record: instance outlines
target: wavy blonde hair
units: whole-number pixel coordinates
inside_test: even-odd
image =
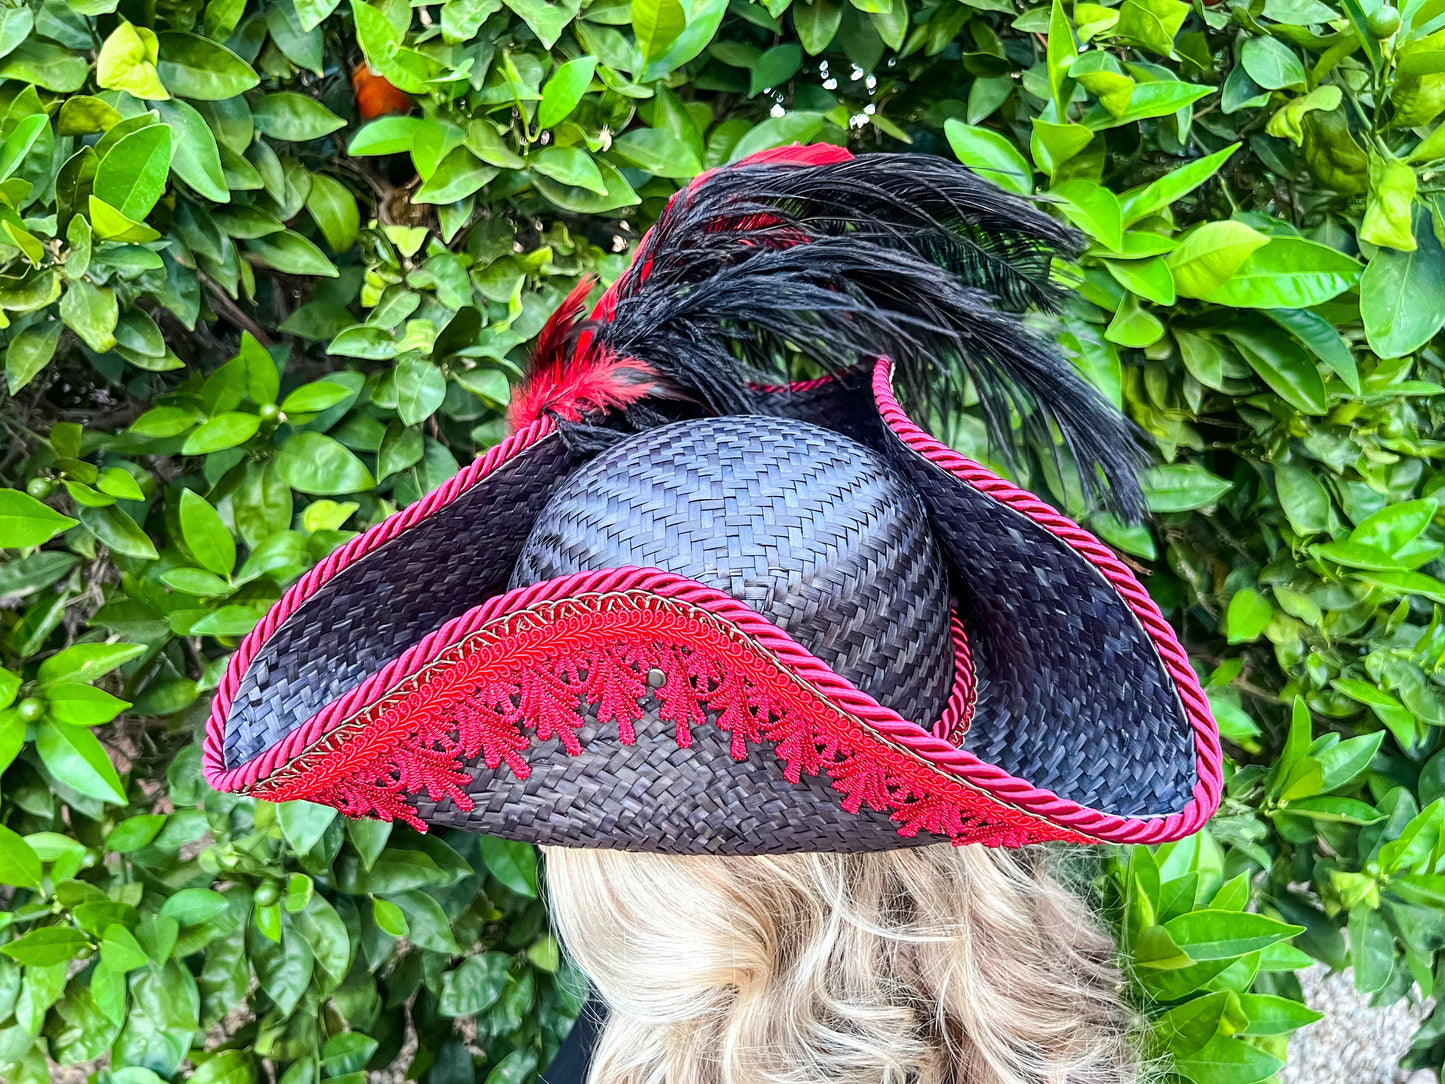
[[[547,849],[546,870],[554,921],[566,947],[611,1010],[591,1063],[590,1084],[1121,1084],[1138,1079],[1139,1063],[1129,1037],[1136,1023],[1121,997],[1114,945],[1081,900],[1050,875],[1043,854],[943,845],[859,855],[809,854],[757,857],[686,857],[593,850]]]

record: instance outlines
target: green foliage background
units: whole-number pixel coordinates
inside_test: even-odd
[[[1438,333],[1444,321],[1445,0],[1412,0],[1399,13],[1364,0],[1123,0],[1118,3],[957,0],[504,0],[8,0],[0,6],[0,329],[8,394],[0,411],[0,901],[0,1079],[25,1084],[85,1072],[116,1084],[356,1081],[390,1065],[428,1083],[530,1081],[566,1031],[579,989],[548,933],[531,850],[499,841],[349,822],[304,803],[275,806],[206,791],[196,741],[226,655],[291,580],[347,538],[437,485],[500,436],[508,390],[543,319],[583,272],[611,279],[668,195],[701,169],[792,140],[953,155],[1018,193],[1037,192],[1091,237],[1058,333],[1081,369],[1157,440],[1149,528],[1088,521],[1134,561],[1193,652],[1226,734],[1231,772],[1224,807],[1206,834],[1170,848],[1107,851],[1096,884],[1131,961],[1131,988],[1179,1076],[1206,1084],[1250,1084],[1276,1071],[1289,1033],[1310,1021],[1292,972],[1313,958],[1344,968],[1381,1003],[1432,992],[1445,939],[1445,715]],[[361,58],[417,102],[411,115],[360,121],[349,76]],[[1423,1025],[1408,1064],[1441,1066],[1445,1015]],[[1043,457],[1021,481],[1087,517]],[[983,454],[967,425],[953,440]]]

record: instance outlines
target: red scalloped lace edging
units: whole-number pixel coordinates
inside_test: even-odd
[[[449,801],[464,813],[474,808],[467,765],[479,761],[491,770],[509,769],[518,780],[531,775],[525,755],[536,741],[554,740],[571,756],[583,752],[580,731],[592,713],[600,726],[616,725],[619,742],[631,746],[650,697],[681,748],[691,746],[693,729],[712,720],[731,737],[731,755],[738,761],[764,742],[772,746],[790,783],[825,772],[848,813],[867,809],[888,814],[906,839],[925,831],[963,843],[1012,846],[1048,839],[1089,840],[1008,807],[952,780],[865,729],[707,612],[640,591],[614,595],[579,596],[511,614],[447,650],[384,700],[357,715],[254,789],[257,796],[277,801],[301,798],[333,806],[349,816],[399,820],[426,831],[412,798],[424,792],[432,802]],[[955,683],[953,729],[965,724],[972,701],[972,679]]]

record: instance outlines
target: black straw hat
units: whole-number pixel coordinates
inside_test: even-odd
[[[994,434],[1008,441],[1013,426],[1078,466],[1084,490],[1127,515],[1139,512],[1134,430],[1015,315],[1055,303],[1049,257],[1079,244],[1069,229],[951,163],[924,155],[853,155],[826,145],[769,152],[701,177],[674,199],[625,272],[581,322],[585,283],[548,323],[513,411],[515,434],[426,497],[349,542],[296,583],[237,650],[216,697],[205,746],[206,778],[218,789],[329,803],[350,814],[466,828],[540,843],[698,853],[873,850],[943,839],[1011,846],[1038,840],[1161,842],[1195,831],[1217,807],[1222,779],[1217,730],[1186,655],[1144,588],[1107,546],[1042,501],[932,439],[898,405],[894,380],[915,408],[944,416],[974,393]],[[813,359],[831,375],[805,384],[766,384],[792,351]]]

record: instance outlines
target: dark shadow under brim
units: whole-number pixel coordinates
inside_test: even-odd
[[[939,772],[960,778],[1009,808],[1058,826],[1063,837],[1155,842],[1193,832],[1217,806],[1220,788],[1219,742],[1205,700],[1172,633],[1135,579],[1105,546],[1041,502],[943,447],[913,426],[891,397],[888,365],[881,363],[873,378],[804,385],[765,396],[765,410],[830,427],[888,454],[920,488],[949,561],[976,666],[977,702],[962,752],[938,742]],[[512,438],[439,491],[349,544],[296,585],[239,650],[216,701],[207,742],[206,777],[221,790],[251,790],[364,707],[356,695],[372,676],[452,620],[499,596],[532,523],[557,483],[582,462],[543,422]],[[588,808],[576,793],[560,806],[546,794],[579,768],[555,741],[534,741],[526,781],[476,763],[469,766],[474,807],[492,811],[482,822],[449,800],[416,802],[424,820],[491,831],[516,830],[525,806],[586,823],[590,832],[619,831],[619,819],[642,831],[650,817],[710,828],[720,839],[751,840],[803,816],[819,819],[820,838],[796,840],[789,849],[870,849],[902,842],[885,812],[844,813],[827,777],[782,784],[777,758],[752,750],[718,783],[728,740],[700,736],[691,749],[679,747],[653,703],[638,724],[638,743],[655,731],[666,751],[619,743],[613,727],[592,725],[583,756],[631,779],[634,794],[619,816]],[[543,816],[518,836],[553,842]],[[667,848],[635,836],[609,845]],[[674,780],[671,792],[656,783],[661,773]]]

